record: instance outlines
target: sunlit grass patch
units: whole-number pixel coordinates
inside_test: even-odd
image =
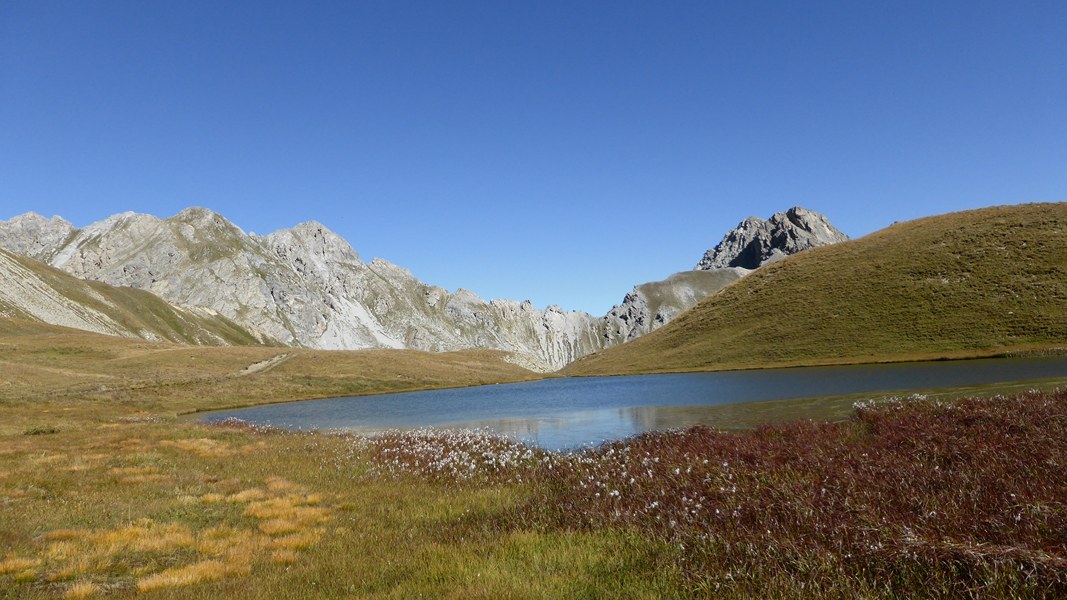
[[[79,582],[70,586],[64,593],[64,598],[72,600],[80,600],[91,597],[102,591],[100,586],[91,582]]]
[[[249,562],[257,555],[270,545],[269,538],[254,530],[224,526],[219,526],[203,531],[197,543],[197,549],[200,553],[234,562]]]
[[[229,500],[246,506],[237,514],[255,519],[259,526],[252,528],[220,524],[199,530],[178,522],[162,522],[145,518],[124,526],[95,529],[58,528],[39,535],[37,556],[9,556],[0,563],[0,574],[17,581],[42,580],[52,582],[77,581],[65,590],[68,597],[84,597],[102,591],[98,584],[90,579],[121,580],[133,577],[139,591],[186,586],[249,573],[254,563],[261,560],[266,564],[289,564],[298,560],[300,554],[322,540],[324,530],[315,526],[330,519],[332,511],[321,494],[307,493],[304,487],[279,478],[269,478],[265,485],[274,491],[251,487],[228,497],[214,492],[212,499],[220,503]],[[119,467],[111,470],[117,475],[150,475],[152,467]],[[195,508],[204,499],[189,495],[185,506]]]
[[[194,537],[188,527],[175,523],[162,524],[146,519],[134,525],[92,535],[89,539],[99,552],[114,555],[127,550],[138,552],[151,552],[158,553],[184,547],[191,547],[194,543]]]
[[[269,477],[266,481],[266,486],[269,491],[276,492],[299,492],[304,490],[304,487],[287,480],[280,477]]]
[[[209,438],[165,440],[160,443],[160,446],[174,448],[193,453],[202,458],[220,458],[233,455],[236,451],[231,445],[221,441]]]
[[[292,533],[288,535],[272,538],[271,544],[275,549],[293,550],[304,549],[309,547],[320,541],[325,532],[323,529],[314,529],[297,533]]]
[[[138,590],[143,592],[163,588],[185,586],[222,579],[230,575],[247,573],[248,568],[243,565],[228,564],[218,560],[208,560],[181,567],[170,568],[158,573],[144,577],[138,580],[137,585]]]
[[[137,555],[165,556],[193,546],[195,539],[189,527],[174,523],[163,524],[144,519],[135,524],[124,527],[89,531],[65,529],[51,531],[43,535],[41,540],[47,543],[39,554],[48,570],[46,579],[57,581],[106,572],[113,568],[124,556]]]
[[[31,571],[37,568],[41,562],[39,559],[33,559],[18,557],[10,557],[0,562],[0,574],[11,574]]]
[[[259,526],[260,530],[270,535],[277,535],[299,531],[323,523],[331,518],[331,512],[329,508],[317,505],[323,500],[317,495],[286,494],[288,495],[252,502],[246,508],[243,514],[262,520]]]
[[[117,467],[109,469],[108,473],[112,475],[116,476],[116,482],[128,484],[157,482],[165,480],[169,478],[167,474],[160,473],[156,467],[147,466],[135,467]]]
[[[262,499],[266,497],[264,490],[257,488],[249,488],[225,497],[228,502],[241,503],[250,502]]]

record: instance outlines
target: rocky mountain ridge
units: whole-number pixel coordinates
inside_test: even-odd
[[[48,219],[29,212],[0,225],[0,246],[19,251],[80,278],[146,290],[178,305],[207,307],[284,344],[327,349],[354,349],[378,347],[443,351],[470,348],[495,348],[512,352],[518,365],[542,371],[554,370],[602,346],[602,321],[585,313],[567,312],[553,305],[542,311],[527,303],[499,300],[488,302],[463,289],[454,293],[420,282],[407,270],[380,259],[365,264],[349,244],[320,223],[310,222],[264,236],[249,235],[217,213],[201,208],[191,208],[167,219],[136,213],[121,213],[78,230],[61,218]]]
[[[167,219],[130,212],[118,214],[80,229],[57,216],[49,219],[30,212],[0,224],[0,246],[39,260],[79,278],[145,290],[181,307],[206,307],[262,336],[289,345],[326,349],[397,348],[442,351],[470,348],[493,348],[511,352],[516,364],[539,371],[554,371],[585,355],[638,337],[661,326],[703,298],[749,272],[744,268],[726,267],[675,274],[665,280],[639,285],[623,301],[602,318],[553,306],[541,310],[526,302],[483,299],[464,289],[453,292],[421,282],[405,269],[378,258],[366,264],[346,241],[318,222],[309,222],[262,236],[246,233],[222,216],[205,208],[191,208]],[[770,243],[784,238],[789,244],[771,250],[786,254],[823,238],[789,231],[785,224],[771,230]],[[805,219],[819,213],[790,209]],[[719,246],[740,235],[731,231]],[[732,245],[717,254],[725,258]]]
[[[147,292],[125,288],[117,288],[98,282],[86,282],[28,257],[0,249],[0,317],[59,326],[115,336],[201,345],[248,345],[273,342],[264,336],[241,327],[210,309],[198,307],[181,307],[169,304]]]

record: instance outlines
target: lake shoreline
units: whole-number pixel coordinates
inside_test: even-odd
[[[1024,346],[987,352],[936,354],[895,357],[884,357],[873,360],[845,359],[833,359],[781,364],[753,364],[735,367],[729,366],[700,369],[649,371],[645,372],[601,374],[563,374],[570,365],[559,371],[541,374],[535,378],[500,382],[437,387],[430,386],[397,392],[393,391],[372,391],[364,393],[341,395],[316,395],[287,399],[270,400],[265,402],[249,402],[210,408],[195,408],[179,412],[174,415],[179,418],[218,411],[233,410],[288,403],[355,397],[372,397],[400,393],[409,393],[450,389],[460,389],[493,385],[503,385],[560,378],[623,377],[634,375],[667,375],[689,373],[713,373],[739,371],[759,371],[775,369],[801,369],[813,367],[839,366],[886,365],[905,363],[929,363],[989,359],[1067,356],[1067,346]]]
[[[597,444],[648,431],[701,424],[729,430],[751,429],[761,424],[810,419],[835,422],[847,418],[855,401],[919,394],[941,397],[1003,393],[1054,387],[1067,383],[1067,359],[1058,355],[1029,358],[995,358],[728,371],[637,375],[625,377],[560,377],[510,383],[263,404],[237,409],[199,412],[185,418],[207,423],[234,417],[256,425],[296,430],[335,430],[361,433],[428,428],[441,429],[485,428],[496,433],[554,450]],[[365,402],[368,397],[379,398],[379,402]]]

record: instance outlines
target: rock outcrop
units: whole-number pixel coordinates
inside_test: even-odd
[[[36,213],[30,212],[13,218],[6,222],[0,222],[0,248],[4,248],[21,255],[47,262],[51,259],[51,253],[62,246],[75,230],[71,223],[58,216],[48,219]]]
[[[736,267],[752,270],[795,253],[815,247],[846,241],[848,237],[838,230],[820,213],[799,207],[794,207],[786,211],[774,214],[770,219],[765,220],[755,217],[750,217],[726,234],[716,247],[708,251],[694,269],[701,270]]]

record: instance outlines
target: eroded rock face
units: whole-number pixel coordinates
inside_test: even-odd
[[[738,267],[750,270],[810,248],[846,241],[847,236],[835,228],[823,214],[799,207],[794,207],[784,212],[776,213],[768,221],[753,216],[743,221],[734,229],[727,233],[716,247],[708,251],[696,266],[695,270],[707,270],[721,268]]]
[[[36,213],[31,212],[13,218],[5,223],[0,221],[0,247],[25,256],[46,262],[51,258],[50,253],[60,246],[75,230],[72,224],[58,216],[48,219]]]
[[[136,213],[119,214],[79,230],[60,219],[47,220],[31,213],[0,224],[0,245],[43,260],[78,277],[147,290],[179,305],[206,307],[285,344],[328,349],[399,348],[444,351],[469,348],[491,348],[511,351],[517,364],[540,371],[555,370],[602,347],[603,320],[582,312],[567,312],[553,306],[541,311],[529,304],[503,300],[487,302],[465,289],[453,293],[418,281],[409,271],[380,259],[365,264],[349,244],[320,223],[310,222],[264,236],[248,235],[222,216],[204,208],[190,208],[167,220]]]

